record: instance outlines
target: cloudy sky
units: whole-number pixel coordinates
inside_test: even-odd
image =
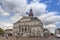
[[[43,21],[44,27],[44,28],[48,28],[52,33],[56,28],[60,28],[60,24],[59,26],[60,22],[60,0],[0,0],[0,27],[4,29],[10,28],[8,29],[13,28],[12,25],[13,27],[13,23],[14,23],[20,19],[21,19],[22,15],[27,16],[26,12],[29,12],[29,9],[32,8],[33,10],[34,16],[39,17],[37,18],[41,19],[42,23]]]

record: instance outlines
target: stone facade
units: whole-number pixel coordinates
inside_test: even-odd
[[[55,30],[55,34],[60,34],[60,28],[58,28]]]
[[[36,36],[41,37],[43,37],[43,25],[41,21],[41,19],[40,21],[37,17],[33,17],[33,16],[34,15],[30,14],[31,12],[32,14],[32,10],[30,10],[30,13],[29,13],[30,15],[27,17],[28,16],[23,16],[20,20],[15,23],[14,22],[13,29],[14,34],[17,34],[21,36],[22,38],[23,36],[27,37],[31,36],[31,37],[35,36],[36,38]]]
[[[44,38],[45,37],[49,37],[51,34],[49,30],[45,28],[46,29],[43,29]]]
[[[13,34],[13,29],[6,29],[5,31],[5,35],[7,35],[10,36],[8,35],[12,36]]]

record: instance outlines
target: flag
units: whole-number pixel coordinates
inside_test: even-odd
[[[29,13],[26,12],[27,16]]]

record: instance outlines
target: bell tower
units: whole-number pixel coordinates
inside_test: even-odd
[[[30,10],[29,15],[29,17],[33,17],[33,13],[31,8]]]

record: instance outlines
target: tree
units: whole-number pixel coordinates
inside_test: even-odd
[[[3,35],[4,33],[4,31],[1,27],[0,29],[0,35]]]

